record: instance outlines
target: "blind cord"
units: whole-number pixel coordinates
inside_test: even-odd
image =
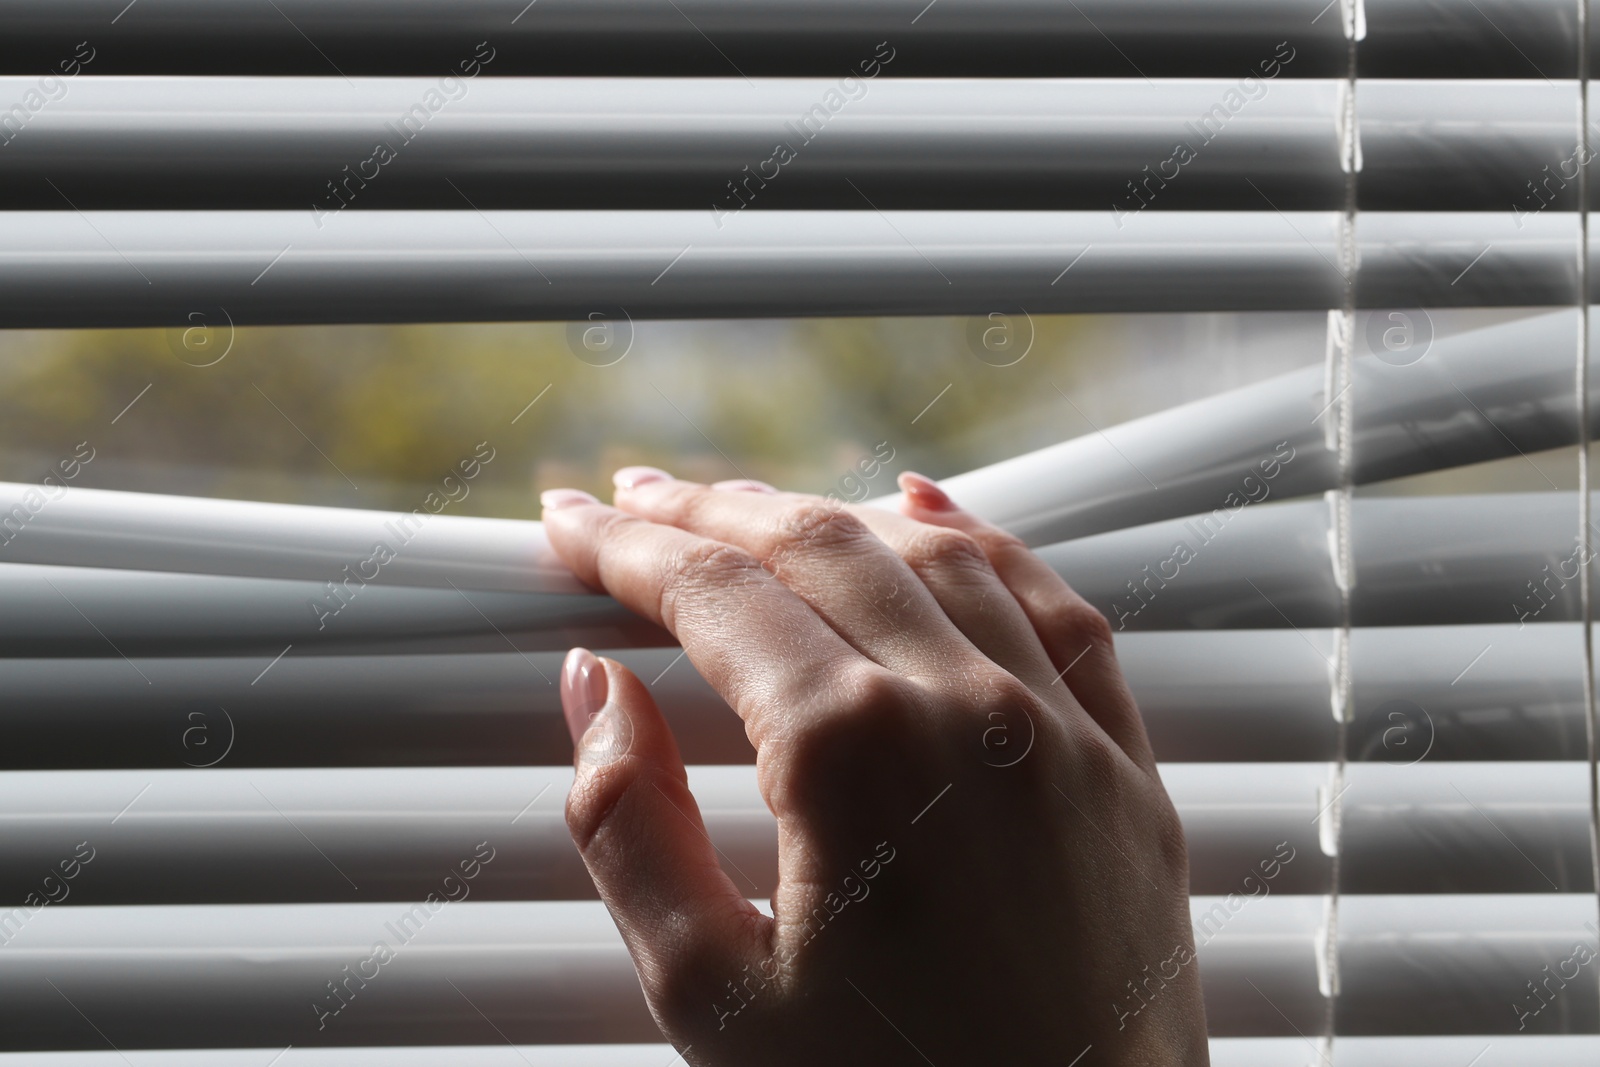
[[[1589,769],[1591,872],[1597,905],[1600,910],[1600,715],[1597,711],[1593,650],[1591,492],[1589,466],[1590,426],[1589,389],[1590,318],[1588,168],[1590,162],[1588,0],[1577,0],[1577,70],[1580,94],[1579,104],[1581,160],[1577,191],[1580,228],[1578,275],[1579,334],[1575,381],[1578,420],[1579,542],[1582,560],[1588,561],[1580,571],[1579,591],[1582,619],[1586,744]]]
[[[1331,337],[1329,380],[1337,385],[1336,436],[1338,487],[1330,494],[1332,535],[1330,539],[1331,562],[1340,596],[1340,612],[1331,685],[1336,716],[1336,761],[1328,810],[1331,877],[1322,953],[1327,971],[1326,1006],[1321,1052],[1323,1063],[1332,1063],[1340,988],[1339,922],[1342,840],[1342,798],[1344,794],[1352,693],[1349,657],[1351,630],[1350,593],[1355,581],[1350,523],[1353,482],[1353,442],[1354,426],[1353,351],[1355,333],[1356,275],[1360,263],[1356,233],[1359,175],[1361,160],[1357,99],[1359,42],[1365,31],[1363,0],[1346,0],[1341,4],[1346,42],[1347,69],[1340,116],[1341,165],[1344,172],[1343,205],[1339,228],[1340,262],[1343,273],[1343,301],[1337,318],[1330,316]]]

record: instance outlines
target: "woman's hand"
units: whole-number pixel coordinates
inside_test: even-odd
[[[673,633],[701,673],[741,717],[757,753],[759,788],[778,821],[780,881],[769,918],[754,908],[717,864],[672,735],[644,685],[623,666],[575,648],[563,669],[562,700],[579,749],[567,820],[581,853],[634,958],[654,1018],[689,1063],[705,1067],[838,1064],[967,1066],[980,1065],[1206,1064],[1204,1017],[1188,913],[1186,855],[1181,826],[1160,781],[1138,711],[1116,664],[1108,623],[1018,540],[957,508],[931,480],[904,474],[904,515],[773,490],[758,483],[691,484],[646,467],[618,472],[615,508],[570,489],[543,494],[549,540],[580,578]]]

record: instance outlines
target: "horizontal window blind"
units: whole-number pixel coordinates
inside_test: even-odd
[[[566,835],[560,804],[533,800],[564,797],[572,776],[567,769],[484,768],[467,778],[447,768],[352,768],[347,771],[219,768],[203,776],[182,769],[12,773],[5,784],[7,896],[23,899],[63,837],[95,839],[94,880],[72,888],[73,899],[95,904],[309,901],[356,899],[359,892],[400,900],[425,898],[463,840],[500,839],[494,861],[473,884],[473,899],[591,900],[596,894]],[[1581,766],[1568,762],[1443,762],[1412,767],[1360,762],[1349,769],[1344,796],[1346,879],[1362,893],[1590,890],[1587,787]],[[1332,886],[1316,817],[1329,800],[1329,765],[1308,763],[1168,764],[1163,775],[1189,835],[1192,888],[1223,896],[1282,841],[1291,859],[1276,892],[1327,892]],[[752,767],[699,767],[692,781],[717,848],[751,896],[769,896],[777,878],[777,828],[760,800]],[[223,754],[225,728],[219,715],[207,728],[219,745],[213,754],[194,744],[194,762]],[[340,860],[336,866],[308,848],[303,833]],[[172,869],[189,871],[181,886],[171,885]]]
[[[556,0],[522,3],[19,0],[0,16],[0,329],[859,315],[1001,316],[1198,310],[1327,312],[1326,360],[947,479],[954,497],[1026,539],[1107,617],[1189,842],[1194,925],[1218,1067],[1593,1063],[1600,1054],[1600,971],[1538,985],[1583,945],[1599,952],[1589,450],[1599,417],[1586,347],[1599,251],[1587,238],[1591,35],[1585,0],[1219,0],[1211,2]],[[141,494],[46,484],[0,485],[0,1067],[144,1064],[657,1065],[670,1062],[624,949],[563,827],[570,749],[552,681],[570,644],[605,650],[653,682],[730,875],[760,902],[776,884],[776,839],[740,723],[662,633],[581,586],[557,563],[537,523]],[[339,1025],[319,1030],[309,998],[389,936],[403,947]],[[1393,484],[1493,462],[1532,464],[1537,492],[1406,494]],[[469,901],[418,909],[464,856],[482,866]],[[67,855],[91,871],[29,907],[36,872]],[[392,539],[405,546],[375,579],[350,570]],[[1538,455],[1572,457],[1574,485],[1547,477]],[[1265,890],[1248,878],[1271,857],[1282,870]]]
[[[1341,299],[1340,216],[1334,212],[1155,212],[1120,228],[1110,210],[1087,212],[748,211],[720,229],[709,205],[694,211],[472,211],[464,202],[460,210],[352,211],[320,229],[311,211],[12,212],[0,241],[0,281],[7,296],[0,328],[261,324],[586,318],[598,308],[614,319],[813,315],[969,315],[1111,311],[1264,310],[1323,308]],[[1577,300],[1576,219],[1554,212],[1519,221],[1506,213],[1366,213],[1357,226],[1358,303],[1366,308],[1570,305]]]
[[[865,209],[876,208],[1111,209],[1124,228],[1151,209],[1339,210],[1346,83],[1326,78],[1288,80],[1300,56],[1288,42],[1264,53],[1277,75],[1148,81],[1135,78],[895,79],[890,47],[862,52],[879,74],[821,78],[495,78],[492,62],[477,77],[377,78],[92,77],[98,58],[40,106],[38,118],[4,129],[7,164],[0,186],[12,208],[63,209],[62,193],[83,210],[165,206],[294,209],[326,229],[344,224],[346,208],[681,208],[709,215],[721,230],[743,224],[745,207]],[[1362,161],[1361,208],[1384,211],[1477,210],[1530,215],[1576,207],[1571,111],[1576,82],[1546,82],[1532,72],[1518,80],[1363,80],[1357,104]],[[23,97],[39,77],[0,77],[0,99]]]
[[[854,63],[859,48],[890,35],[904,43],[907,71],[942,76],[1216,76],[1254,65],[1262,50],[1287,37],[1304,46],[1306,76],[1343,76],[1348,66],[1346,25],[1364,32],[1360,74],[1373,77],[1463,76],[1568,78],[1576,76],[1576,18],[1567,0],[1475,0],[1469,9],[1427,0],[1369,0],[1330,12],[1315,0],[1212,0],[1203,5],[1177,0],[1076,0],[1065,7],[1042,0],[941,0],[937,13],[897,0],[677,0],[666,8],[649,0],[539,0],[538,11],[492,0],[384,2],[380,0],[278,0],[265,8],[245,0],[141,0],[136,18],[114,0],[21,0],[9,7],[12,26],[0,59],[10,69],[46,70],[62,41],[97,29],[107,42],[106,68],[115,73],[302,74],[405,74],[455,64],[460,49],[491,36],[510,70],[520,74],[649,73],[758,76],[813,74]]]
[[[173,767],[176,752],[192,767],[212,762],[238,730],[247,730],[251,744],[229,750],[227,766],[468,765],[565,764],[570,748],[553,687],[562,652],[514,651],[478,617],[484,652],[417,652],[391,636],[367,654],[306,642],[277,659],[289,642],[249,656],[235,651],[200,656],[195,633],[183,638],[183,653],[121,657],[79,620],[100,647],[81,641],[59,656],[7,658],[7,769]],[[1349,656],[1354,676],[1347,755],[1398,761],[1426,752],[1429,760],[1582,760],[1585,752],[1581,625],[1548,622],[1522,629],[1516,624],[1357,628],[1350,635]],[[1327,670],[1338,636],[1329,629],[1130,632],[1119,635],[1118,650],[1160,759],[1169,762],[1322,761],[1338,758]],[[753,759],[741,725],[693,670],[678,671],[678,648],[607,649],[651,684],[688,760],[696,765],[746,764]],[[1478,655],[1493,646],[1516,649],[1515,657]],[[526,634],[509,629],[507,638],[533,648]],[[84,612],[105,626],[99,604]],[[212,698],[226,692],[225,716]],[[1458,675],[1471,662],[1470,686]],[[139,600],[155,614],[159,602]],[[184,739],[189,725],[206,727]]]

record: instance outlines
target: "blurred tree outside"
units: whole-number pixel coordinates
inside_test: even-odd
[[[1182,350],[1133,352],[1116,316],[1021,317],[619,323],[606,352],[586,351],[581,324],[495,324],[80,331],[0,332],[0,480],[35,481],[82,440],[97,450],[76,485],[154,492],[408,510],[484,441],[495,455],[451,513],[534,518],[541,488],[570,484],[609,497],[609,472],[628,463],[648,463],[700,481],[749,476],[795,490],[892,493],[894,472],[911,467],[937,477],[953,474],[1303,363],[1310,349],[1292,346],[1229,371],[1198,364]],[[864,488],[848,478],[882,441],[895,453],[885,472]]]

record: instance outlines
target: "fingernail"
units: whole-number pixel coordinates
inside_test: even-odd
[[[938,484],[929,478],[907,470],[898,476],[898,484],[916,506],[931,511],[958,510],[957,506]]]
[[[751,479],[734,479],[717,482],[711,485],[712,490],[731,491],[742,491],[775,494],[779,491],[767,483]]]
[[[585,648],[576,647],[570,650],[564,662],[560,685],[560,694],[564,715],[575,747],[604,707],[608,693],[608,681],[603,665],[595,655]]]
[[[617,470],[613,476],[614,486],[623,489],[632,489],[649,483],[673,480],[673,476],[664,470],[647,466],[629,466]]]
[[[549,510],[557,510],[568,507],[583,504],[599,504],[599,500],[591,494],[580,490],[568,488],[556,488],[547,490],[541,493],[539,498],[542,508]]]

